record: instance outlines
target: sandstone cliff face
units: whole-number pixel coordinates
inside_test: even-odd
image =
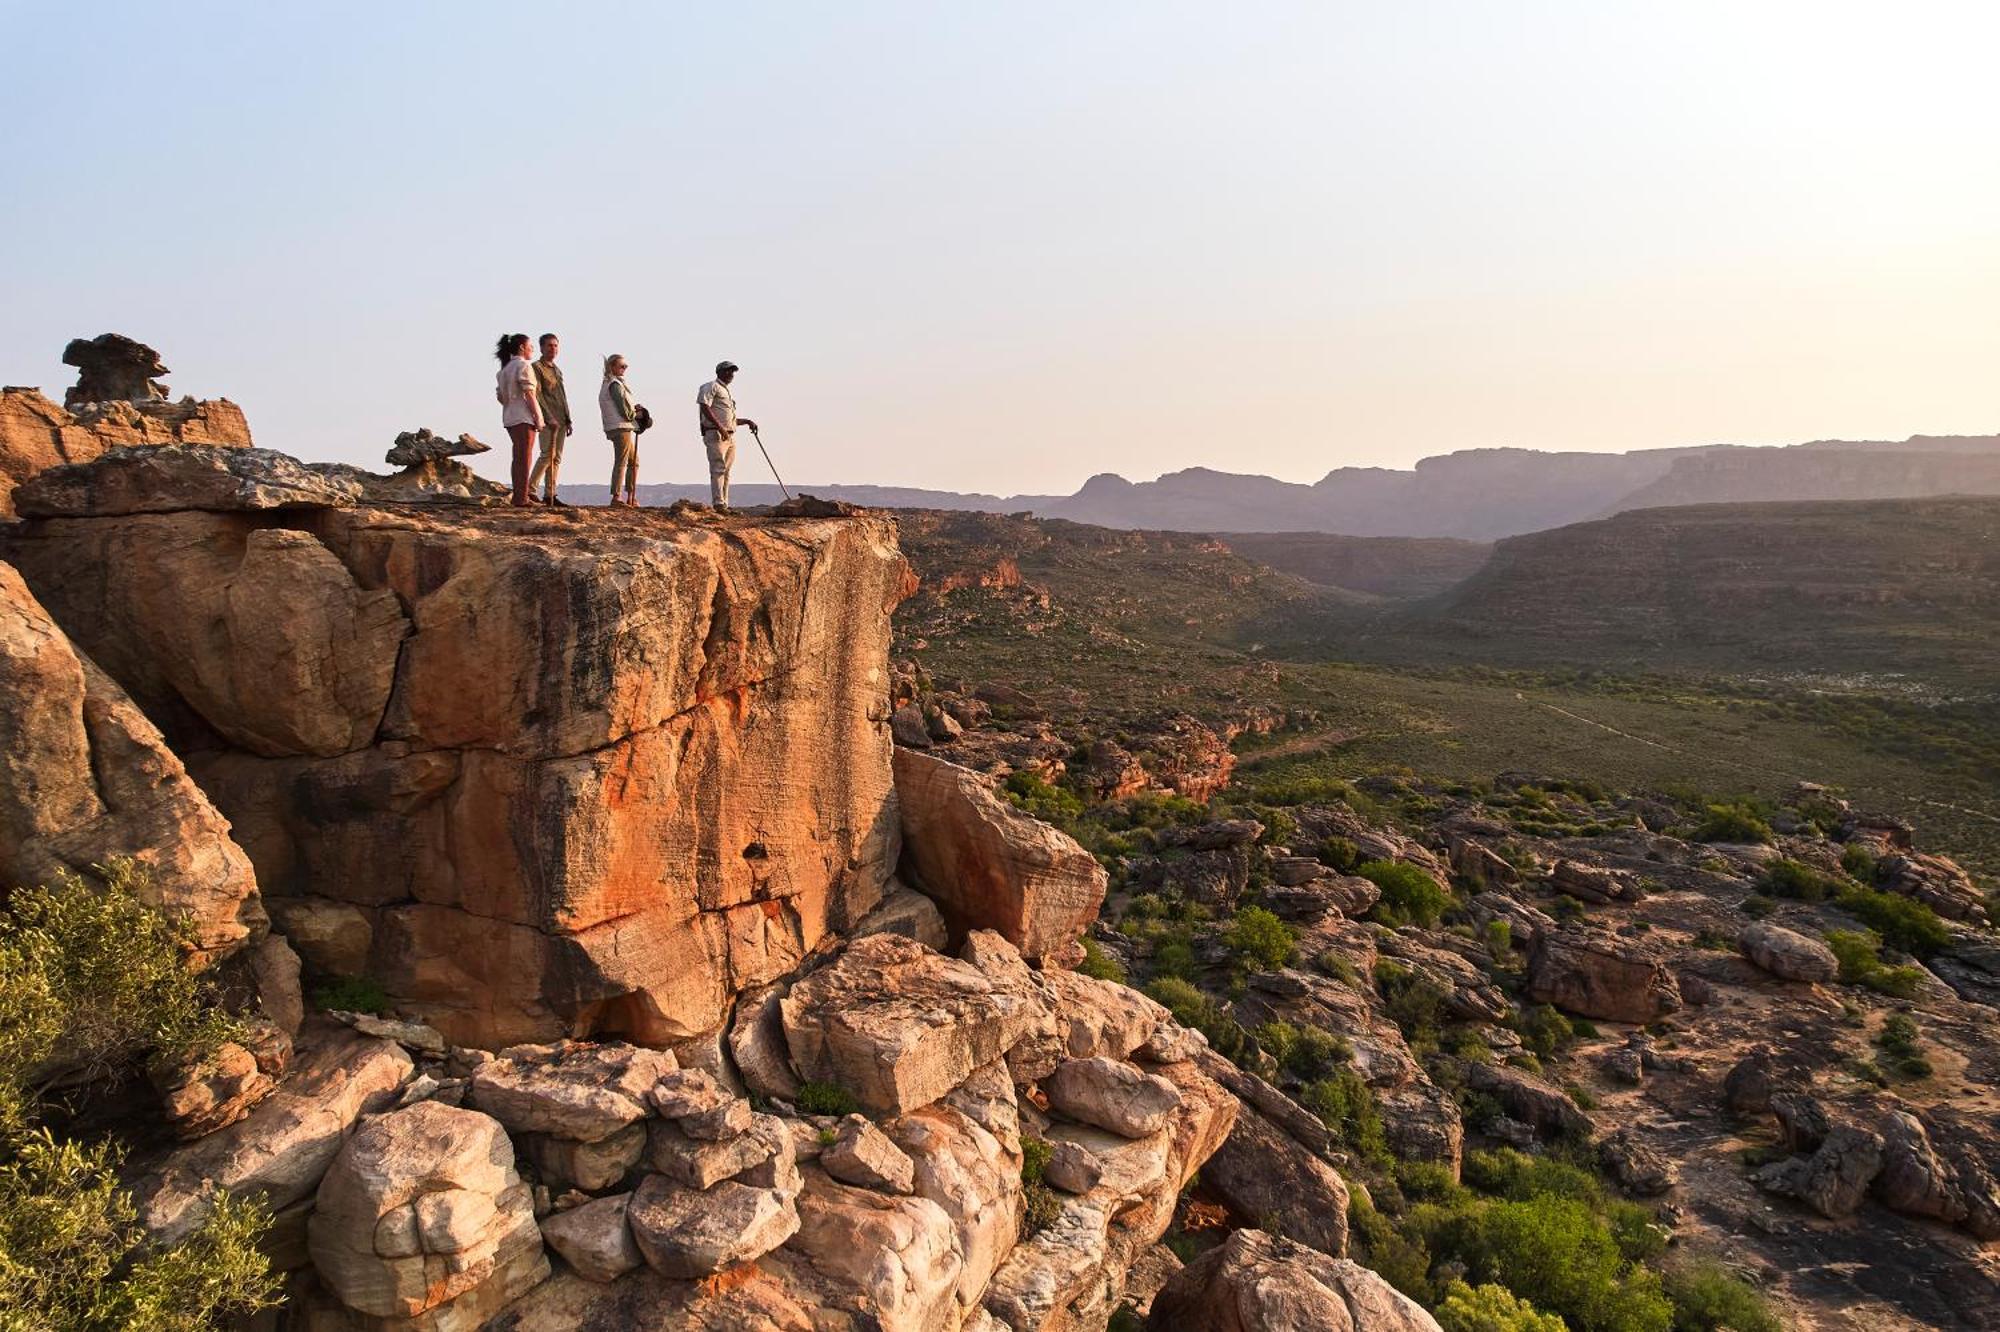
[[[56,615],[157,720],[231,822],[308,964],[326,974],[363,960],[401,1006],[462,1043],[489,1046],[569,1034],[614,1033],[657,1044],[719,1028],[733,992],[777,977],[876,903],[899,850],[885,713],[888,616],[906,580],[890,521],[866,516],[787,521],[297,506],[106,514],[21,523],[6,546]]]
[[[126,693],[76,649],[11,567],[0,563],[0,887],[48,883],[62,869],[89,875],[93,867],[123,856],[145,867],[153,905],[193,917],[199,946],[210,959],[235,951],[266,926],[249,861],[229,835],[229,827]]]
[[[11,493],[16,485],[45,470],[61,464],[87,462],[118,446],[189,444],[229,447],[250,445],[249,427],[239,406],[227,400],[198,400],[92,403],[72,411],[56,404],[34,388],[8,387],[0,390],[0,519],[16,516]]]

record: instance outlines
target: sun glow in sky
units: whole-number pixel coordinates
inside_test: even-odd
[[[663,425],[643,446],[642,482],[701,479],[691,394],[722,356],[743,364],[737,395],[793,479],[1065,493],[1099,470],[1143,478],[1194,464],[1309,481],[1342,464],[1404,466],[1427,454],[1488,445],[1590,449],[2000,431],[2000,100],[1992,92],[2000,8],[1990,3],[1556,0],[1385,3],[803,4],[728,5],[0,3],[9,50],[1,83],[0,380],[62,390],[67,339],[115,329],[161,348],[176,391],[238,399],[260,443],[305,457],[377,464],[397,431],[423,425],[505,444],[491,390],[498,333],[559,331],[576,404],[593,402],[602,355],[616,350]],[[587,425],[571,446],[564,481],[603,481],[609,446]]]

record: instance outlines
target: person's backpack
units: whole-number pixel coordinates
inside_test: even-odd
[[[643,405],[635,407],[635,423],[637,433],[642,434],[651,428],[654,422],[651,412]]]

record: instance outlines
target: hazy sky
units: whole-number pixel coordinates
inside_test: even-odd
[[[1564,449],[2000,431],[2000,99],[1993,94],[2000,6],[1978,3],[1637,2],[917,4],[142,4],[0,3],[9,52],[0,84],[0,381],[63,388],[65,340],[117,329],[159,346],[178,392],[237,398],[261,443],[306,457],[378,464],[396,431],[422,425],[500,443],[490,346],[501,331],[561,332],[573,399],[593,404],[601,355],[618,350],[663,427],[643,442],[642,482],[701,478],[691,394],[719,357],[743,364],[737,392],[791,479],[1065,493],[1098,470],[1140,478],[1195,464],[1312,481],[1337,464],[1405,465],[1425,454],[1500,443]],[[588,428],[569,449],[565,481],[602,481],[609,446]]]

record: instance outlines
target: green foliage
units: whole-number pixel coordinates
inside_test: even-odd
[[[1290,962],[1295,950],[1296,932],[1273,913],[1261,907],[1247,907],[1239,911],[1224,935],[1224,943],[1231,953],[1245,962],[1268,969],[1283,967]]]
[[[1572,1102],[1579,1108],[1586,1111],[1595,1109],[1597,1105],[1595,1095],[1583,1084],[1572,1081],[1564,1084],[1564,1090]]]
[[[1746,915],[1758,920],[1766,919],[1777,910],[1776,904],[1771,898],[1760,894],[1752,894],[1739,903],[1738,909]]]
[[[1750,801],[1707,804],[1702,820],[1694,831],[1693,839],[1700,842],[1723,843],[1770,843],[1773,831],[1763,811]]]
[[[1046,1140],[1032,1137],[1022,1137],[1022,1161],[1020,1176],[1024,1184],[1039,1184],[1043,1182],[1045,1171],[1053,1152],[1053,1145]]]
[[[1434,1259],[1462,1263],[1470,1279],[1480,1283],[1498,1282],[1539,1308],[1559,1314],[1576,1332],[1667,1332],[1673,1313],[1655,1274],[1632,1265],[1606,1223],[1587,1203],[1549,1194],[1521,1200],[1473,1201],[1449,1208],[1426,1204],[1413,1216],[1412,1225],[1425,1234]]]
[[[1416,866],[1399,862],[1375,860],[1362,863],[1354,872],[1376,884],[1381,890],[1381,898],[1371,912],[1371,919],[1387,925],[1416,924],[1427,928],[1435,926],[1445,910],[1453,903],[1451,897],[1429,874]]]
[[[1880,939],[1871,932],[1833,930],[1826,933],[1824,940],[1839,962],[1841,979],[1898,998],[1913,998],[1922,989],[1924,974],[1921,969],[1910,965],[1888,966],[1879,959]]]
[[[808,1115],[844,1116],[858,1111],[859,1106],[853,1094],[843,1086],[830,1081],[807,1081],[802,1083],[793,1101],[799,1111]]]
[[[1342,1067],[1329,1076],[1310,1083],[1299,1093],[1298,1102],[1322,1120],[1344,1144],[1364,1159],[1380,1163],[1388,1160],[1388,1148],[1381,1119],[1372,1094],[1357,1072],[1351,1068]]]
[[[1356,844],[1350,839],[1338,836],[1331,836],[1321,841],[1315,852],[1317,859],[1324,865],[1341,873],[1352,873],[1361,862],[1361,854]]]
[[[1504,963],[1510,959],[1512,947],[1512,923],[1504,918],[1496,917],[1486,921],[1483,933],[1483,942],[1489,956],[1495,963]]]
[[[1333,949],[1325,949],[1313,958],[1313,967],[1322,974],[1358,989],[1362,983],[1361,973],[1347,957]]]
[[[334,977],[314,990],[311,997],[314,1005],[321,1010],[351,1012],[378,1015],[386,1014],[391,1006],[388,994],[380,982],[371,977]]]
[[[1081,941],[1085,958],[1075,969],[1082,974],[1094,978],[1123,984],[1127,979],[1124,967],[1105,952],[1095,940],[1086,937]]]
[[[1842,851],[1841,862],[1843,871],[1860,883],[1869,884],[1875,880],[1878,867],[1877,857],[1864,844],[1854,843],[1846,846]]]
[[[0,1165],[0,1328],[7,1332],[185,1332],[222,1327],[234,1315],[272,1306],[279,1286],[256,1242],[271,1220],[263,1203],[221,1195],[199,1228],[172,1250],[147,1253],[132,1197],[116,1183],[117,1156],[110,1144],[59,1143],[41,1130],[16,1140],[12,1159]]]
[[[1074,825],[1084,812],[1084,802],[1077,794],[1065,788],[1054,786],[1034,773],[1018,769],[1008,775],[1003,788],[1004,796],[1018,808],[1036,818],[1066,829]]]
[[[838,1141],[839,1133],[835,1128],[828,1126],[820,1129],[816,1135],[817,1142],[823,1147],[830,1147]]]
[[[1375,979],[1383,997],[1385,1013],[1399,1026],[1408,1041],[1436,1040],[1440,1032],[1449,995],[1440,985],[1390,959],[1381,959],[1375,966]]]
[[[1490,1283],[1473,1288],[1461,1281],[1452,1283],[1446,1290],[1444,1299],[1434,1313],[1443,1332],[1568,1332],[1568,1326],[1560,1316],[1539,1311],[1529,1302],[1518,1297],[1502,1286]]]
[[[1060,1218],[1062,1207],[1061,1200],[1049,1186],[1040,1182],[1023,1185],[1020,1236],[1024,1239],[1045,1229]]]
[[[1934,1070],[1930,1062],[1922,1053],[1921,1034],[1917,1021],[1910,1014],[1897,1012],[1887,1016],[1874,1042],[1890,1060],[1892,1067],[1904,1078],[1920,1078],[1929,1076]]]
[[[1176,977],[1157,978],[1145,987],[1144,993],[1168,1009],[1181,1024],[1200,1030],[1219,1054],[1236,1061],[1244,1061],[1256,1051],[1248,1033],[1219,1004],[1186,980]]]
[[[1566,893],[1557,895],[1551,905],[1551,911],[1555,919],[1560,923],[1567,924],[1586,915],[1588,910],[1581,901],[1572,895]]]
[[[1191,941],[1182,935],[1168,935],[1154,943],[1149,960],[1151,969],[1156,977],[1180,979],[1184,980],[1193,976],[1196,968],[1196,960]]]
[[[1547,1057],[1574,1040],[1576,1032],[1571,1020],[1550,1004],[1538,1004],[1522,1012],[1512,1023],[1528,1050],[1539,1057]]]
[[[1344,1038],[1313,1027],[1300,1027],[1284,1021],[1274,1021],[1259,1027],[1254,1034],[1259,1045],[1286,1071],[1302,1082],[1309,1082],[1328,1075],[1352,1057],[1352,1047]]]
[[[1950,929],[1929,906],[1912,898],[1854,885],[1839,894],[1837,905],[1870,926],[1888,946],[1918,957],[1929,957],[1949,946],[1951,941]]]
[[[1763,889],[1774,896],[1809,902],[1821,902],[1834,896],[1841,886],[1838,879],[1802,862],[1785,858],[1773,860],[1766,868],[1763,880]]]
[[[1146,1320],[1128,1304],[1121,1304],[1113,1313],[1107,1324],[1106,1332],[1146,1332]]]
[[[1393,1222],[1376,1209],[1366,1191],[1355,1189],[1351,1191],[1349,1212],[1350,1238],[1355,1257],[1406,1295],[1422,1303],[1435,1303],[1435,1298],[1429,1275],[1431,1256],[1421,1239]]]
[[[1671,1265],[1664,1274],[1664,1290],[1673,1306],[1673,1332],[1782,1332],[1782,1324],[1760,1292],[1713,1260],[1695,1260]]]

